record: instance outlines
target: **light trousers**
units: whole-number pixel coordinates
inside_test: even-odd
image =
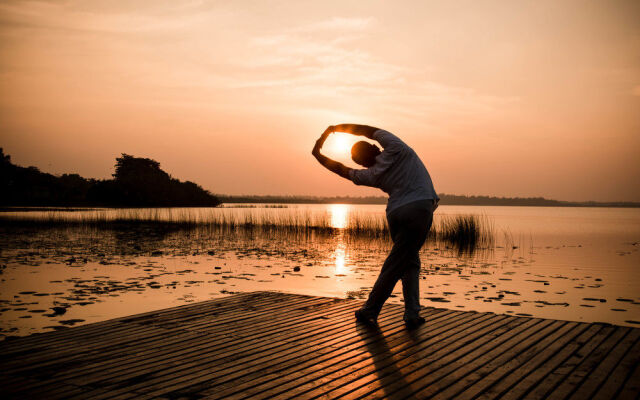
[[[363,308],[368,313],[375,316],[379,314],[384,303],[390,296],[398,280],[402,280],[403,294],[405,306],[404,320],[418,318],[420,309],[419,277],[420,271],[420,263],[419,252],[426,239],[433,220],[433,212],[437,206],[433,200],[420,200],[401,206],[387,215],[388,224],[393,244],[392,249],[385,261],[378,277]]]

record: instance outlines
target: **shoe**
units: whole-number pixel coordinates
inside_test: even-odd
[[[415,329],[426,322],[425,318],[421,317],[415,317],[417,318],[413,318],[405,319],[405,324],[408,329]]]
[[[367,325],[377,325],[377,316],[374,317],[367,312],[361,309],[355,311],[355,317],[357,321]]]

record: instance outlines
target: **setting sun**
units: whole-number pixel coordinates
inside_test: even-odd
[[[333,146],[334,146],[336,150],[340,152],[351,151],[351,143],[350,145],[349,140],[344,133],[339,136],[337,136]]]
[[[338,153],[350,153],[350,151],[352,144],[348,134],[338,132],[333,134],[332,151]]]
[[[356,136],[341,132],[335,132],[329,136],[325,144],[325,150],[327,154],[337,159],[342,161],[351,159],[351,148],[356,141],[363,139]]]

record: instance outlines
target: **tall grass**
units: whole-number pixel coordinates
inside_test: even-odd
[[[473,252],[477,247],[486,248],[492,248],[495,244],[495,231],[493,225],[486,215],[463,215],[445,216],[441,218],[437,226],[434,230],[435,239],[440,242],[450,243],[456,247],[460,252]]]
[[[189,209],[174,209],[146,208],[144,209],[109,209],[68,212],[57,211],[0,213],[0,226],[49,226],[53,227],[74,226],[114,228],[143,224],[174,229],[187,229],[199,227],[206,227],[228,232],[235,231],[246,231],[258,233],[292,233],[306,235],[320,234],[325,235],[340,234],[348,238],[364,238],[372,240],[391,240],[385,216],[381,214],[363,213],[353,212],[348,214],[344,228],[333,227],[330,213],[313,213],[308,210],[301,210],[294,212],[280,212],[283,210],[271,210],[237,209],[233,210],[217,208],[203,209],[199,213]],[[478,247],[486,248],[494,246],[495,236],[493,225],[486,216],[470,215],[436,215],[428,240],[440,242],[462,251],[473,251]]]

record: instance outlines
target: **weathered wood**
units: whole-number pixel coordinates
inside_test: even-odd
[[[129,337],[133,332],[142,332],[145,328],[144,324],[151,316],[171,316],[175,318],[182,313],[187,312],[205,313],[218,305],[223,305],[230,308],[245,301],[252,294],[244,294],[243,296],[229,298],[226,304],[223,299],[207,301],[200,307],[190,304],[167,309],[149,312],[133,316],[123,317],[64,330],[31,335],[29,341],[14,340],[11,347],[0,346],[0,358],[6,354],[15,354],[46,346],[53,345],[59,350],[68,347],[76,347],[79,340],[86,344],[92,341],[103,343],[106,335],[117,335],[127,332]],[[131,322],[139,323],[133,326]],[[266,298],[272,297],[269,293]]]
[[[598,366],[598,368],[590,375],[588,380],[576,391],[572,394],[572,398],[577,399],[591,397],[601,385],[597,398],[610,399],[616,391],[620,389],[625,379],[625,373],[622,371],[628,371],[628,366],[621,363],[621,361],[640,337],[640,330],[631,330],[606,357]],[[617,367],[622,367],[614,377],[612,374]]]
[[[46,375],[53,374],[53,379],[46,383],[55,382],[62,378],[71,383],[81,382],[86,385],[93,384],[98,381],[116,377],[122,377],[119,379],[131,379],[149,369],[150,366],[157,365],[159,369],[164,369],[167,363],[152,363],[144,359],[143,354],[133,353],[132,356],[135,360],[137,355],[143,360],[136,360],[138,366],[133,366],[127,365],[121,360],[117,359],[113,360],[111,368],[105,368],[108,366],[97,364],[91,365],[91,368],[82,369],[82,376],[75,375],[70,377],[68,373],[61,376],[56,374],[56,371],[49,369]],[[209,348],[225,348],[220,345],[220,340],[213,336],[205,336],[205,340],[213,340],[218,342],[207,347],[199,346],[194,348],[193,343],[189,345],[168,347],[168,349],[175,351],[188,352],[192,352]],[[175,358],[164,360],[168,363],[181,358],[179,353]],[[134,373],[128,377],[122,378],[125,373],[133,369]],[[329,299],[324,299],[326,304],[334,302]],[[159,347],[161,352],[167,347],[163,345]],[[229,342],[229,338],[225,337],[221,340]],[[271,324],[271,330],[278,326]],[[100,360],[104,359],[103,355],[99,355]],[[97,370],[95,375],[90,373]]]
[[[175,390],[191,385],[198,384],[209,381],[211,377],[227,371],[232,367],[242,369],[249,363],[256,363],[260,364],[273,359],[280,360],[299,348],[306,348],[310,351],[314,351],[316,346],[342,342],[345,338],[345,333],[353,324],[353,309],[343,313],[338,313],[339,321],[326,326],[326,320],[303,325],[300,329],[293,330],[272,340],[263,340],[263,338],[251,338],[247,345],[228,350],[221,354],[214,354],[187,360],[174,367],[163,369],[152,373],[145,382],[134,386],[135,390],[145,393],[163,394],[168,391],[168,386]]]
[[[540,320],[512,317],[496,316],[503,317],[499,321],[488,326],[475,334],[466,336],[462,339],[454,340],[450,346],[442,348],[437,348],[434,352],[428,347],[407,358],[400,360],[394,368],[400,368],[404,375],[404,381],[423,389],[430,387],[460,367],[469,363],[481,355],[522,332],[538,325]],[[375,380],[369,387],[360,389],[358,393],[364,394],[374,389],[370,396],[383,396],[401,390],[402,382],[392,383],[388,385],[379,385]]]
[[[624,385],[620,390],[618,398],[622,400],[637,400],[640,396],[640,362],[636,362],[635,368],[629,376],[626,381]],[[637,354],[635,358],[637,359]]]
[[[548,397],[550,399],[564,399],[568,398],[574,393],[579,390],[581,386],[598,373],[600,365],[612,349],[621,341],[631,328],[627,328],[617,327],[608,338],[599,344],[597,348],[586,357],[562,382]]]
[[[586,342],[598,332],[603,326],[599,324],[592,324],[577,337],[572,338],[570,342],[566,344],[562,344],[558,351],[554,343],[552,351],[556,351],[554,355],[535,368],[522,378],[515,386],[511,387],[505,392],[504,389],[505,383],[501,382],[490,390],[484,393],[480,398],[491,398],[502,390],[500,397],[505,400],[513,400],[522,398],[528,391],[543,379],[562,363],[570,357],[582,344]],[[517,374],[521,374],[525,371],[518,371]]]
[[[173,335],[178,334],[182,337],[195,337],[196,340],[201,337],[210,338],[210,336],[205,336],[196,332],[173,332],[165,329],[152,326],[145,331],[146,335],[141,336],[137,331],[124,336],[120,335],[115,338],[108,336],[101,336],[105,339],[101,342],[104,346],[98,347],[94,346],[88,350],[79,346],[71,350],[72,355],[69,357],[62,357],[67,353],[63,353],[57,346],[53,352],[40,353],[35,356],[47,357],[48,360],[37,359],[35,360],[31,357],[22,358],[15,361],[22,364],[22,368],[16,368],[11,361],[6,364],[17,371],[30,368],[35,365],[40,369],[49,364],[53,367],[61,364],[67,366],[71,363],[73,359],[91,359],[92,355],[104,359],[113,359],[115,355],[113,351],[121,353],[123,348],[135,349],[134,357],[139,356],[140,351],[145,347],[151,345],[146,342],[151,340],[154,347],[164,348],[165,343],[162,342],[167,335]],[[300,306],[300,302],[287,303],[289,312],[292,307]],[[278,309],[271,305],[265,305],[264,308],[268,311],[277,311]],[[46,373],[53,373],[55,378],[60,378],[54,374],[62,372],[58,368]],[[332,303],[331,299],[322,299],[324,303]],[[253,313],[251,317],[256,318],[259,313]],[[223,325],[227,331],[230,327]],[[122,368],[122,363],[118,366]]]
[[[87,325],[0,342],[0,387],[4,399],[191,399],[196,398],[219,399],[341,398],[358,399],[381,398],[393,399],[408,398],[553,398],[636,399],[640,394],[640,329],[432,308],[424,308],[422,314],[428,322],[414,331],[408,331],[402,321],[402,305],[385,305],[376,329],[356,323],[353,314],[362,302],[273,292],[253,292],[174,307]]]
[[[335,357],[314,359],[322,362],[315,365],[308,365],[303,370],[288,374],[283,383],[276,386],[268,384],[253,388],[247,392],[257,399],[264,398],[273,398],[279,393],[298,394],[317,387],[319,383],[331,381],[331,376],[346,376],[361,369],[370,358],[368,351],[368,346],[374,346],[382,340],[383,336],[380,332],[384,330],[384,336],[389,340],[398,345],[407,344],[412,341],[407,341],[407,333],[400,323],[391,329],[381,325],[380,330],[363,329],[363,327],[354,326],[356,333],[355,340],[360,346],[352,348],[348,352],[340,354],[332,353]],[[452,318],[449,314],[441,317],[437,314],[435,319],[427,318],[429,325],[429,331],[433,333],[444,330],[454,325],[459,319],[466,316],[462,313],[455,313]],[[279,375],[278,371],[272,377]],[[288,383],[286,379],[292,379]]]
[[[286,392],[307,382],[313,387],[315,381],[333,372],[340,371],[345,372],[347,367],[371,357],[364,351],[367,346],[381,339],[381,335],[374,331],[368,330],[358,331],[358,335],[336,346],[320,349],[319,354],[313,354],[301,361],[297,360],[287,363],[279,363],[266,368],[256,367],[252,375],[247,376],[244,385],[238,385],[236,380],[217,386],[214,390],[202,392],[214,398],[222,398],[237,393],[250,396],[255,399],[264,398],[270,398],[279,393]],[[393,316],[378,320],[380,327],[385,333],[386,338],[394,342],[406,342],[404,335],[406,330],[397,317]],[[430,329],[437,329],[458,319],[464,317],[463,313],[441,310],[434,310],[423,315],[426,319]]]
[[[554,332],[538,340],[531,340],[524,342],[520,348],[517,346],[478,369],[461,381],[457,383],[459,387],[470,384],[464,391],[456,395],[456,398],[465,399],[471,399],[483,394],[490,394],[488,389],[493,385],[509,387],[512,382],[517,380],[520,374],[524,374],[537,366],[535,358],[545,359],[545,352],[554,350],[554,346],[561,347],[572,337],[576,334],[575,327],[579,334],[586,326],[580,326],[576,323],[569,323],[562,326]]]
[[[178,359],[185,361],[192,359],[195,354],[196,359],[202,357],[198,354],[206,351],[207,357],[218,355],[223,358],[225,354],[244,352],[252,350],[251,344],[278,340],[278,334],[286,330],[291,324],[278,325],[275,320],[270,331],[263,331],[255,332],[251,331],[246,334],[239,334],[234,331],[234,337],[213,338],[209,337],[208,341],[200,343],[195,343],[185,348],[162,350],[158,352],[154,352],[151,357],[145,357],[146,355],[142,354],[132,363],[125,365],[121,365],[117,372],[121,380],[126,370],[132,370],[136,374],[155,366],[163,370],[166,368],[166,359]],[[93,376],[83,376],[76,379],[93,383],[93,382],[110,378],[106,375],[102,374],[97,377]],[[338,312],[344,307],[338,308],[334,308],[326,309],[326,312]],[[207,350],[215,349],[215,351],[207,351]]]
[[[430,331],[429,329],[414,333],[412,340],[406,341],[410,346],[396,347],[392,348],[390,343],[383,336],[381,345],[369,346],[366,351],[364,360],[351,368],[339,371],[333,376],[323,377],[320,381],[325,384],[320,387],[311,382],[305,387],[298,388],[283,395],[287,396],[290,393],[312,397],[323,393],[336,397],[348,394],[363,385],[377,385],[382,378],[390,374],[395,375],[406,374],[408,370],[397,372],[402,368],[415,368],[416,364],[407,361],[412,360],[416,353],[420,352],[423,357],[430,355],[439,350],[455,346],[469,336],[486,334],[493,327],[497,320],[501,320],[505,317],[485,315],[478,320],[471,320],[467,318],[455,321],[455,325],[449,324]],[[404,388],[409,381],[404,380],[397,380],[399,387]],[[301,392],[300,389],[312,390],[308,392]],[[400,365],[401,361],[407,363]]]
[[[615,327],[605,326],[585,342],[580,343],[580,347],[567,359],[558,366],[525,395],[525,399],[531,400],[534,399],[544,399],[557,388],[582,361],[586,357],[615,330]]]

